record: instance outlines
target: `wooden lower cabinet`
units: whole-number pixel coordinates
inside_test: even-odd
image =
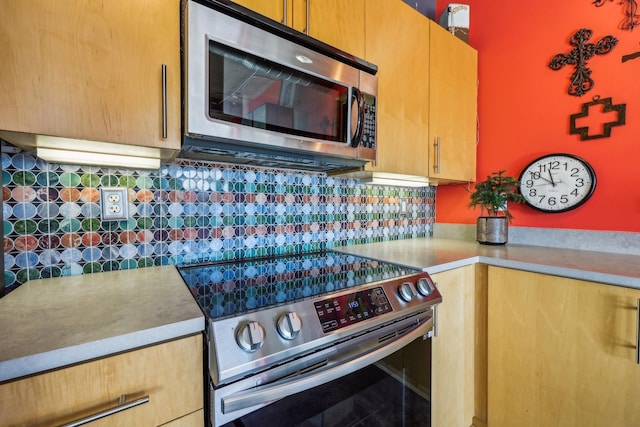
[[[436,336],[429,340],[418,339],[383,361],[392,370],[401,374],[406,381],[419,391],[429,396],[431,400],[431,426],[436,427],[486,427],[486,265],[477,264],[463,267],[431,275],[443,297],[443,302],[437,307]]]
[[[489,266],[488,319],[488,419],[490,427],[512,426],[615,427],[640,426],[640,365],[635,364],[638,313],[637,306],[640,290]]]
[[[194,412],[174,420],[162,425],[162,427],[203,427],[204,423],[204,408]]]
[[[0,385],[0,424],[4,426],[48,426],[69,423],[116,406],[121,395],[127,395],[127,402],[147,396],[148,402],[92,422],[91,426],[127,427],[134,426],[159,426],[175,420],[173,425],[188,426],[203,426],[203,355],[201,334],[85,363],[6,383]]]
[[[476,411],[475,406],[476,392],[474,371],[475,367],[476,345],[475,341],[476,331],[476,265],[471,265],[431,275],[444,301],[437,307],[437,333],[432,342],[432,426],[437,427],[447,427],[452,426],[467,427],[471,425]]]

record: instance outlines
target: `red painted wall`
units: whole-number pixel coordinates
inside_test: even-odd
[[[478,94],[479,142],[477,149],[477,178],[482,179],[492,172],[502,169],[517,177],[530,161],[544,154],[555,152],[571,153],[584,158],[594,167],[597,177],[597,186],[591,199],[577,209],[563,213],[545,214],[523,205],[511,206],[515,226],[640,232],[640,187],[637,182],[640,176],[640,58],[621,63],[622,55],[640,51],[640,24],[634,31],[622,30],[620,26],[625,17],[624,9],[618,0],[608,1],[601,7],[595,7],[590,0],[534,1],[469,0],[460,3],[470,4],[470,43],[479,53],[479,90]],[[567,92],[573,67],[567,66],[556,72],[547,66],[555,54],[570,52],[569,38],[580,28],[593,29],[593,44],[608,34],[619,39],[617,46],[608,54],[592,58],[587,62],[596,85],[582,97],[571,96]],[[582,141],[578,135],[569,135],[570,115],[580,112],[583,104],[591,101],[595,95],[605,98],[611,97],[614,104],[626,104],[626,125],[612,128],[611,137]],[[438,186],[436,200],[436,222],[473,224],[480,212],[466,208],[469,198],[467,186]],[[448,3],[438,0],[437,17]]]

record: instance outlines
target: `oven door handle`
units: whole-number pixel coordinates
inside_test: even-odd
[[[426,321],[410,332],[391,342],[364,354],[352,355],[342,358],[331,359],[329,365],[296,377],[284,379],[222,398],[222,412],[226,414],[259,405],[265,405],[277,400],[318,386],[336,379],[365,367],[397,351],[416,339],[426,334],[433,328],[433,317],[429,317]]]

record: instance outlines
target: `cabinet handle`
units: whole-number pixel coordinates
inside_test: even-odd
[[[436,159],[433,166],[435,174],[439,174],[440,172],[440,148],[441,146],[440,141],[440,137],[438,136],[435,143],[434,144],[434,152]]]
[[[637,310],[636,317],[636,364],[640,365],[640,299],[639,297],[637,302],[636,300],[636,307],[638,311]]]
[[[433,310],[433,337],[437,337],[438,333],[437,334],[438,318],[438,307],[439,306],[435,305],[432,310]]]
[[[149,402],[149,397],[148,395],[130,402],[125,403],[126,399],[126,395],[120,395],[118,405],[114,407],[91,415],[66,424],[61,425],[60,427],[77,427],[97,420],[123,411]]]
[[[162,77],[162,138],[166,140],[168,135],[167,120],[167,67],[164,63],[161,67]]]
[[[283,0],[283,17],[281,23],[284,25],[288,24],[287,23],[287,0]]]
[[[306,26],[304,32],[307,35],[309,35],[309,30],[310,24],[309,26],[310,8],[310,0],[305,0],[306,8]]]

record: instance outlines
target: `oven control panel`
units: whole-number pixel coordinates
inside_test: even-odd
[[[321,300],[314,303],[315,309],[321,324],[324,333],[336,330],[392,311],[393,310],[382,286],[368,289]]]

